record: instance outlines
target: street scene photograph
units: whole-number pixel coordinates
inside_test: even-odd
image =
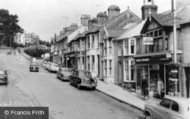
[[[190,0],[0,0],[0,119],[190,119]]]

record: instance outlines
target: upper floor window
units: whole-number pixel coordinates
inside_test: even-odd
[[[136,52],[136,39],[135,38],[131,38],[124,41],[124,46],[125,52],[124,50],[125,54],[125,55],[129,55],[137,53]]]
[[[92,48],[94,48],[95,44],[95,38],[93,34],[92,36]]]
[[[110,38],[109,41],[109,54],[112,54],[112,42]]]
[[[107,40],[105,38],[104,43],[104,54],[107,55]]]
[[[98,43],[97,41],[98,45],[97,43],[98,49],[100,45],[99,34],[97,34],[97,39]]]

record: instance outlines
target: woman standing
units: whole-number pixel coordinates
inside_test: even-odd
[[[160,99],[161,97],[161,91],[163,90],[164,86],[163,87],[163,82],[158,74],[157,88],[159,95]]]

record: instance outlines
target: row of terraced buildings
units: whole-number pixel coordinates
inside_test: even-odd
[[[162,13],[157,13],[158,6],[154,4],[148,5],[144,4],[141,9],[142,11],[142,18],[139,17],[128,8],[125,12],[120,13],[120,9],[117,5],[112,5],[109,7],[107,12],[102,12],[98,13],[96,18],[91,19],[90,15],[81,15],[81,25],[73,24],[68,27],[64,27],[60,34],[56,35],[52,38],[51,59],[53,62],[60,63],[67,67],[90,71],[94,77],[97,77],[107,83],[112,83],[123,87],[140,95],[141,95],[142,84],[142,80],[145,76],[148,80],[150,96],[157,97],[158,93],[158,77],[160,77],[163,83],[165,94],[185,97],[189,97],[190,93],[190,50],[189,48],[190,44],[190,17],[186,13],[190,10],[190,6],[184,6],[176,11],[179,19],[177,22],[177,64],[174,68],[173,61],[174,57],[173,42],[173,14],[170,10]],[[171,72],[173,68],[177,69],[177,80],[171,80]]]

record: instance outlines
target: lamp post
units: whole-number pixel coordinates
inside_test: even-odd
[[[172,0],[171,3],[172,1],[172,5],[173,19],[173,46],[174,60],[174,65],[177,65],[177,41],[176,26],[176,0]],[[175,83],[175,94],[177,94],[178,90],[178,80],[176,80]],[[178,70],[178,67],[177,68]]]

